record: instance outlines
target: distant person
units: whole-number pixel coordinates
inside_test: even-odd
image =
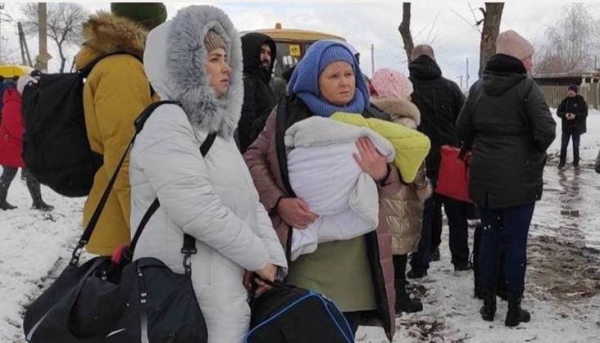
[[[23,134],[24,130],[22,118],[22,106],[21,97],[24,87],[31,82],[36,80],[29,76],[22,76],[17,84],[16,88],[10,87],[5,90],[3,97],[4,105],[2,109],[4,119],[0,127],[0,163],[3,171],[0,177],[0,210],[9,210],[18,208],[7,201],[7,196],[8,190],[19,168],[22,168],[22,175],[25,181],[32,200],[32,209],[44,211],[52,211],[54,207],[45,203],[42,198],[40,183],[37,180],[32,174],[27,171],[22,155],[23,145]]]
[[[571,137],[573,142],[573,166],[577,168],[579,166],[580,154],[579,156],[580,138],[586,131],[586,120],[588,113],[587,103],[582,96],[578,94],[578,85],[570,85],[567,90],[567,97],[562,100],[557,110],[557,116],[561,118],[562,135],[561,140],[560,160],[558,168],[563,168],[566,163],[567,150]]]
[[[455,123],[464,102],[464,96],[456,83],[443,77],[442,72],[436,61],[434,52],[432,47],[428,45],[417,45],[412,52],[412,61],[409,65],[410,79],[414,88],[411,98],[413,103],[417,106],[421,114],[421,122],[418,129],[431,139],[431,149],[426,161],[427,175],[434,189],[436,188],[441,160],[441,146],[448,145],[455,147],[460,147],[461,143]],[[426,275],[429,267],[430,255],[439,255],[439,247],[441,243],[441,212],[442,204],[448,218],[449,234],[449,246],[455,271],[465,271],[470,269],[469,262],[467,207],[466,203],[436,194],[426,200],[423,216],[423,229],[418,251],[411,256],[411,269],[406,276],[410,278],[420,278]]]
[[[88,140],[92,151],[102,156],[102,165],[96,173],[93,186],[83,208],[83,226],[85,227],[90,220],[114,171],[127,147],[134,132],[134,121],[146,107],[154,101],[149,81],[145,73],[142,61],[148,31],[167,20],[166,6],[161,3],[111,3],[111,13],[101,12],[91,15],[83,25],[82,34],[83,44],[76,57],[75,66],[77,70],[81,70],[99,57],[116,52],[127,52],[107,57],[98,62],[88,76],[83,91],[83,103]],[[119,173],[90,241],[85,247],[88,252],[104,256],[111,255],[116,248],[129,243],[130,239],[130,207],[131,207],[128,157]]]
[[[269,85],[271,78],[275,61],[276,53],[276,46],[274,41],[268,36],[264,34],[256,32],[250,32],[241,37],[244,68],[244,100],[242,108],[242,112],[238,127],[239,147],[241,152],[244,153],[250,144],[254,141],[261,131],[271,110],[275,107],[276,101],[275,94]]]
[[[534,47],[515,31],[509,30],[498,35],[496,53],[487,63],[482,77],[470,89],[468,98],[457,121],[457,126],[466,147],[472,151],[470,195],[479,210],[483,227],[479,252],[479,271],[484,305],[480,311],[482,319],[493,322],[496,310],[496,288],[500,249],[504,248],[505,256],[502,261],[507,285],[508,310],[504,325],[511,327],[530,320],[530,314],[521,308],[521,301],[524,291],[527,260],[527,247],[528,233],[536,202],[541,199],[543,188],[543,171],[547,156],[546,151],[555,138],[556,126],[540,88],[528,75],[532,71]]]

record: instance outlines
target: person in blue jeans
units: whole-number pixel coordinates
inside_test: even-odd
[[[465,145],[473,153],[470,174],[470,195],[479,210],[483,226],[479,254],[479,271],[484,305],[479,312],[485,321],[493,321],[496,310],[496,289],[499,261],[504,264],[504,274],[507,284],[508,310],[504,325],[511,327],[530,320],[530,314],[521,308],[527,260],[527,239],[536,201],[541,199],[543,187],[543,172],[547,156],[546,151],[556,136],[556,125],[539,87],[528,75],[533,67],[533,46],[516,32],[511,30],[499,34],[497,40],[497,53],[487,62],[482,78],[471,87],[468,98],[457,120],[457,127]],[[499,248],[504,245],[505,257],[500,261]]]

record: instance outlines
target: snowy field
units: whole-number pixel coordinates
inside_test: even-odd
[[[600,218],[597,214],[600,198],[600,175],[593,173],[592,165],[600,147],[600,112],[593,110],[588,119],[588,133],[581,138],[581,168],[577,171],[570,165],[560,173],[556,168],[560,143],[560,123],[557,129],[557,137],[549,152],[550,158],[545,174],[545,192],[543,200],[538,203],[532,224],[529,247],[529,263],[523,307],[532,312],[532,322],[510,329],[503,326],[507,303],[499,302],[495,323],[484,322],[479,315],[480,302],[473,297],[472,272],[453,272],[447,245],[447,227],[444,228],[441,261],[432,263],[428,276],[412,284],[412,291],[424,300],[424,312],[398,317],[396,323],[398,331],[393,342],[600,342]],[[43,188],[44,200],[57,207],[50,213],[43,213],[29,209],[31,202],[24,183],[17,177],[10,188],[8,200],[20,208],[10,211],[0,211],[0,343],[23,343],[22,324],[23,307],[39,294],[41,285],[47,284],[64,265],[80,233],[80,222],[83,200],[59,197],[47,188]],[[359,328],[356,342],[379,343],[387,341],[380,328]]]

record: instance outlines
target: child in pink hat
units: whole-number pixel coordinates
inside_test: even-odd
[[[371,82],[372,88],[376,94],[372,94],[372,96],[377,98],[394,97],[401,99],[408,99],[410,95],[413,91],[413,87],[412,83],[402,72],[387,68],[381,68],[374,73]]]

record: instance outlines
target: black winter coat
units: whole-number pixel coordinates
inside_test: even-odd
[[[260,33],[251,32],[245,35],[241,38],[243,51],[244,75],[244,99],[241,116],[238,126],[239,147],[242,153],[246,151],[247,147],[256,139],[262,130],[269,114],[276,104],[276,99],[273,91],[269,85],[274,64],[276,57],[276,46],[274,41],[270,37]],[[264,70],[260,68],[260,57],[261,45],[268,44],[271,49],[271,55],[272,59],[269,71]]]
[[[442,72],[436,62],[424,54],[409,64],[410,79],[413,84],[414,91],[411,96],[411,100],[418,108],[421,114],[421,124],[417,129],[427,135],[431,142],[431,150],[426,159],[427,176],[437,178],[441,157],[440,149],[442,145],[461,146],[461,142],[455,124],[457,118],[464,103],[465,98],[457,84],[441,76]]]
[[[562,133],[577,133],[581,134],[585,133],[587,129],[586,124],[586,120],[588,113],[588,109],[587,104],[582,96],[578,95],[574,97],[565,97],[560,104],[557,110],[557,114],[562,120]],[[574,120],[566,120],[566,113],[572,113],[576,116]]]
[[[472,86],[466,103],[459,116],[457,126],[461,136],[472,152],[470,194],[473,201],[482,208],[506,208],[534,202],[541,199],[543,184],[542,176],[546,160],[546,150],[555,138],[556,124],[551,114],[540,89],[534,81],[527,77],[525,68],[520,60],[509,56],[498,54],[492,57],[486,66],[483,77]]]

